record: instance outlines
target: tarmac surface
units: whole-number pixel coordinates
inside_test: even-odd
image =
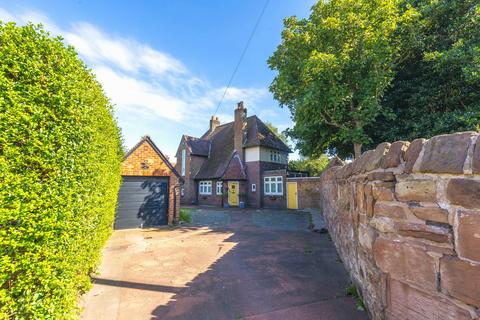
[[[346,296],[345,291],[350,282],[328,234],[310,232],[310,215],[306,212],[274,210],[222,209],[195,208],[192,213],[193,223],[186,225],[145,230],[138,229],[115,231],[104,250],[102,263],[92,289],[81,298],[82,319],[199,319],[204,320],[245,319],[303,319],[339,320],[367,319],[366,313],[357,309],[354,298]]]

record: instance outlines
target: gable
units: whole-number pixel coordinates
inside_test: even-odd
[[[244,167],[239,156],[237,152],[235,151],[230,160],[221,178],[223,180],[244,180],[246,179],[246,175]]]
[[[127,153],[122,163],[122,175],[127,176],[169,176],[172,174],[179,175],[168,160],[148,137],[144,137],[134,148]]]

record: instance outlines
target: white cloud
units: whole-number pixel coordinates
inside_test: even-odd
[[[62,36],[67,44],[73,45],[81,57],[96,75],[107,95],[115,105],[115,110],[126,141],[133,145],[139,134],[150,133],[143,130],[167,130],[164,121],[172,121],[178,123],[178,140],[185,129],[200,132],[208,126],[208,121],[223,94],[225,87],[215,87],[208,82],[193,75],[181,61],[144,43],[131,38],[108,34],[92,24],[85,22],[77,22],[65,27],[60,27],[43,14],[35,11],[11,12],[0,8],[0,20],[8,21],[12,20],[24,25],[28,21],[35,23],[42,23],[51,34]],[[243,100],[251,115],[258,111],[268,114],[265,110],[261,110],[258,105],[268,94],[267,88],[243,88],[233,87],[228,89],[218,116],[222,122],[232,121],[234,107],[238,101]],[[172,155],[179,141],[171,138],[165,152]],[[168,135],[173,136],[172,132],[163,132],[162,136]],[[149,127],[143,128],[141,124],[149,122]],[[134,121],[139,124],[133,127],[130,121]],[[232,110],[225,113],[221,110]]]
[[[162,87],[157,87],[148,82],[125,75],[105,66],[99,66],[93,70],[108,96],[116,106],[118,113],[122,110],[133,110],[138,109],[141,111],[149,111],[159,117],[171,120],[179,121],[183,119],[183,115],[187,108],[187,104],[182,100],[175,97],[164,91]]]
[[[95,63],[108,63],[125,71],[130,72],[138,72],[142,71],[158,75],[162,75],[166,73],[185,73],[186,69],[181,62],[164,53],[155,50],[149,46],[128,38],[115,37],[108,35],[89,23],[82,22],[73,24],[71,32],[66,32],[64,35],[65,40],[76,48],[79,53],[88,60]]]

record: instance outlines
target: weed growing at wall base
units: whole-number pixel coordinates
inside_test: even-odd
[[[39,26],[29,25],[19,27],[12,23],[4,24],[0,22],[0,308],[0,319],[72,319],[78,316],[77,301],[80,294],[90,287],[89,273],[94,270],[98,262],[101,248],[111,232],[120,180],[121,146],[119,130],[112,114],[112,108],[101,87],[71,47],[66,48],[60,38],[54,39]]]

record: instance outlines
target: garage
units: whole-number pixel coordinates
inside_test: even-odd
[[[123,229],[143,227],[153,227],[168,224],[168,178],[162,177],[138,177],[124,176],[122,180],[117,208],[117,213],[115,223],[115,229]]]
[[[180,190],[183,180],[166,157],[155,144],[149,136],[144,136],[130,151],[125,154],[122,164],[122,181],[118,195],[117,207],[114,228],[117,229],[148,228],[177,223],[179,218],[180,204]]]

